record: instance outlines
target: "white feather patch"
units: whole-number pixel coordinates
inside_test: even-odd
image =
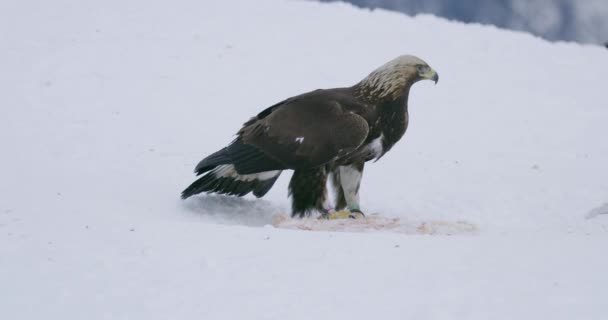
[[[382,143],[383,139],[383,135],[381,134],[378,138],[374,139],[371,143],[368,144],[368,152],[373,155],[374,155],[375,158],[379,158],[382,155],[383,151],[383,145]]]
[[[241,181],[266,180],[272,179],[280,174],[282,170],[277,170],[261,172],[260,173],[248,174],[242,175],[238,174],[233,165],[221,165],[212,170],[212,172],[216,177],[229,177]]]

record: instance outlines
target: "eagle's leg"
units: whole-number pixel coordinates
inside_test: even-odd
[[[324,206],[326,204],[327,194],[326,186],[327,178],[327,171],[324,165],[316,168],[306,169],[295,169],[289,184],[289,193],[292,198],[292,217],[298,216],[301,218],[310,215],[313,210],[316,210],[325,214],[327,212]]]
[[[333,211],[340,211],[345,209],[347,205],[342,186],[341,182],[339,166],[331,168],[331,172],[329,176],[332,184],[333,185],[334,195],[335,206],[333,207]]]
[[[365,216],[360,210],[359,199],[359,188],[364,166],[364,162],[343,166],[339,166],[332,168],[330,177],[335,191],[335,199],[336,205],[334,210],[323,215],[321,218],[331,219],[360,218]]]
[[[364,167],[364,162],[360,162],[345,166],[340,166],[339,169],[341,186],[348,211],[352,213],[352,217],[356,218],[364,216],[360,208],[360,204],[359,189]]]

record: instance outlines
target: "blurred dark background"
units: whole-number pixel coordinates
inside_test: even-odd
[[[427,13],[458,21],[490,24],[503,28],[528,32],[552,41],[562,40],[604,45],[608,40],[608,0],[506,0],[502,1],[462,0],[345,0],[345,1],[364,8],[381,8],[403,12],[412,15]],[[319,0],[323,2],[332,2],[336,0]]]

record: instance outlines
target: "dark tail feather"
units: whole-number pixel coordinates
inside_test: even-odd
[[[247,177],[242,177],[242,175],[252,174],[285,169],[285,166],[268,157],[261,151],[255,147],[243,143],[240,139],[236,139],[228,146],[208,156],[198,163],[195,169],[197,175],[204,175],[195,181],[182,192],[181,196],[184,200],[189,197],[203,192],[225,194],[243,196],[253,191],[254,195],[259,198],[266,194],[271,188],[280,174],[280,172],[274,177],[265,176],[264,180]],[[226,174],[218,174],[215,168],[223,165],[232,165],[241,176]]]
[[[211,190],[216,182],[214,175],[212,173],[208,173],[195,181],[189,186],[184,190],[182,191],[181,196],[183,200],[191,196],[207,191]]]
[[[199,162],[195,168],[195,172],[198,176],[214,168],[219,165],[226,164],[230,164],[231,162],[229,155],[230,154],[227,148],[224,148],[210,155]]]
[[[281,173],[279,173],[274,177],[264,180],[255,180],[245,181],[236,179],[233,177],[217,177],[213,171],[211,171],[198,179],[185,189],[181,194],[182,199],[185,199],[189,197],[203,192],[225,194],[237,196],[241,197],[253,191],[254,195],[259,198],[266,194],[271,188]]]
[[[272,187],[278,178],[280,174],[273,178],[266,180],[261,180],[255,185],[253,189],[253,193],[255,197],[260,198],[266,194]]]
[[[230,185],[233,179],[221,178],[216,177],[213,173],[209,173],[198,179],[185,189],[181,194],[182,200],[202,192],[210,192],[227,193],[221,191],[225,190],[227,185]],[[228,164],[230,163],[229,153],[227,148],[223,148],[200,161],[195,168],[195,174],[200,175],[213,169],[219,165]]]

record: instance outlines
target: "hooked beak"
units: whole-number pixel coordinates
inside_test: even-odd
[[[428,70],[424,73],[419,74],[421,78],[426,79],[428,79],[434,81],[436,85],[437,83],[439,78],[438,73],[434,70],[430,68],[428,68]]]

